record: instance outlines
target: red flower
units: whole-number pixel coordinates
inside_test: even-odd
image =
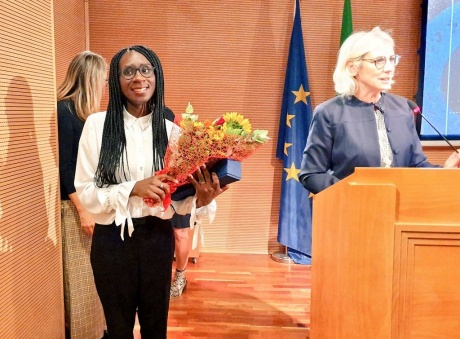
[[[216,119],[213,124],[215,126],[222,126],[225,122],[226,121],[222,118],[224,117],[219,117],[221,118]]]

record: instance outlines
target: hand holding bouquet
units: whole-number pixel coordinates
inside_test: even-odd
[[[269,139],[267,130],[253,130],[250,121],[240,114],[236,112],[227,113],[212,122],[208,120],[200,122],[197,115],[193,114],[193,107],[189,104],[178,125],[173,126],[164,160],[164,169],[155,174],[166,173],[176,178],[178,184],[169,184],[172,193],[180,186],[189,182],[189,176],[195,172],[204,163],[208,169],[221,159],[228,159],[241,161],[249,156]],[[165,208],[170,204],[170,196],[163,201]],[[144,199],[145,203],[151,206],[155,203],[149,199]]]

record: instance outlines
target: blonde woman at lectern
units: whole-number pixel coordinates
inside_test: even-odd
[[[333,78],[338,95],[322,103],[314,110],[308,138],[304,152],[299,179],[303,186],[312,193],[318,193],[354,172],[355,167],[442,167],[429,163],[423,151],[416,130],[410,101],[403,97],[388,93],[392,86],[395,70],[400,60],[400,56],[396,54],[394,41],[390,35],[376,27],[370,31],[355,32],[346,39],[340,49]],[[444,168],[457,168],[460,164],[460,154],[454,151],[445,162]]]

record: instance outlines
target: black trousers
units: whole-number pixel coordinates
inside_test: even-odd
[[[133,220],[134,230],[130,238],[126,226],[123,241],[120,236],[120,228],[114,224],[108,225],[102,225],[96,224],[92,240],[91,257],[91,262],[97,291],[103,307],[110,339],[122,339],[133,338],[133,331],[137,309],[142,339],[153,339],[166,338],[171,278],[171,271],[174,249],[174,236],[171,222],[154,217],[145,217]]]

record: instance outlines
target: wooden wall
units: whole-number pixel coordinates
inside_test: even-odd
[[[0,3],[0,30],[2,34],[0,41],[0,338],[62,338],[64,333],[64,315],[62,281],[59,205],[55,107],[55,82],[54,45],[52,1],[40,0],[19,0]]]
[[[56,87],[63,81],[70,62],[76,54],[89,48],[87,41],[87,29],[89,29],[86,12],[88,5],[88,0],[59,0],[54,2],[53,6],[54,12],[54,21],[56,74]]]
[[[231,190],[219,199],[219,212],[214,225],[205,225],[205,251],[224,252],[270,253],[278,249],[277,230],[281,165],[274,157],[281,99],[293,13],[293,1],[238,1],[226,2],[204,1],[200,2],[184,1],[175,7],[169,2],[138,1],[134,7],[132,1],[117,1],[64,0],[54,2],[56,70],[56,85],[62,81],[67,66],[73,56],[88,47],[109,59],[117,50],[131,44],[146,44],[160,55],[165,69],[167,104],[180,114],[190,100],[201,118],[213,118],[227,111],[236,110],[250,118],[255,126],[268,129],[273,139],[251,158],[243,163],[243,180],[232,185]],[[392,30],[397,44],[397,51],[404,57],[398,67],[397,82],[392,92],[410,97],[416,93],[418,72],[418,53],[421,9],[418,0],[413,0],[401,7],[397,1],[386,2],[385,6],[359,1],[352,1],[355,29],[369,29],[376,25]],[[304,1],[300,3],[313,107],[333,95],[332,73],[337,51],[343,2]],[[449,150],[441,147],[426,150],[432,161],[442,162]],[[148,16],[145,8],[152,8]],[[5,157],[6,151],[2,150],[0,155]]]
[[[228,111],[238,111],[250,119],[255,127],[268,130],[273,139],[250,158],[243,162],[243,179],[218,199],[218,214],[213,225],[204,224],[205,252],[268,253],[278,250],[277,233],[282,165],[275,157],[280,109],[294,9],[294,1],[259,0],[219,1],[210,0],[171,2],[136,1],[136,5],[131,1],[89,1],[90,47],[109,59],[121,48],[135,44],[144,44],[154,50],[162,61],[165,74],[166,101],[176,114],[182,113],[190,100],[201,119],[214,118]],[[406,1],[402,7],[399,0],[373,2],[352,0],[355,30],[368,30],[377,25],[385,29],[391,29],[396,41],[396,51],[403,56],[397,72],[393,92],[413,99],[417,89],[421,11],[419,0]],[[343,1],[302,0],[301,5],[302,22],[312,102],[313,107],[334,95],[332,76],[338,50]]]
[[[163,1],[27,0],[0,2],[0,28],[2,35],[0,48],[0,338],[63,338],[63,310],[55,100],[56,85],[62,81],[69,62],[76,53],[89,48],[110,59],[117,50],[130,44],[145,44],[159,54],[165,70],[167,104],[177,113],[181,113],[190,100],[201,118],[214,118],[227,111],[237,111],[250,118],[256,127],[268,129],[273,140],[243,164],[243,179],[218,199],[219,209],[215,223],[205,225],[205,246],[201,251],[239,253],[270,253],[280,248],[276,240],[280,193],[281,165],[275,157],[279,114],[293,14],[293,1],[257,0],[214,1],[210,0],[173,2]],[[400,1],[373,2],[352,0],[355,29],[369,29],[376,25],[393,30],[398,52],[404,57],[398,67],[397,82],[392,92],[412,98],[417,88],[420,23],[420,0]],[[331,80],[338,46],[343,1],[302,0],[301,5],[303,29],[313,107],[334,94]],[[442,163],[450,150],[444,147],[426,149],[431,161]]]

